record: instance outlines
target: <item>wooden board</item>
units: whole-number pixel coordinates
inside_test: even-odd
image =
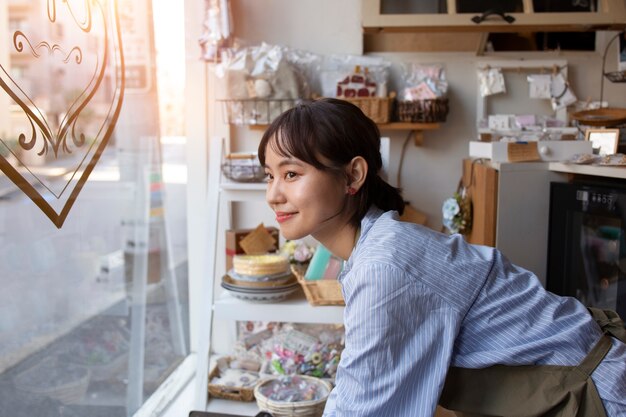
[[[472,159],[463,159],[463,184],[468,187],[468,191],[472,204],[473,219],[471,232],[466,237],[469,243],[491,246],[495,246],[497,211],[497,196],[498,172],[494,169],[481,164],[477,162],[472,164]]]

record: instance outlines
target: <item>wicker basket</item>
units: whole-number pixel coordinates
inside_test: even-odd
[[[209,382],[208,387],[208,394],[216,398],[246,402],[254,401],[254,387],[235,387],[209,383],[212,379],[220,376],[220,371],[217,363],[212,369],[208,377]],[[219,358],[229,363],[233,359],[229,357]]]
[[[328,396],[322,398],[317,400],[293,402],[274,401],[264,396],[260,391],[263,386],[278,378],[267,379],[256,385],[254,392],[257,404],[260,410],[269,412],[275,417],[321,417],[323,413]],[[318,378],[300,375],[298,377],[318,384],[324,388],[330,393],[332,389],[332,385],[328,382]]]
[[[446,97],[441,99],[431,99],[408,101],[398,101],[398,120],[402,122],[417,123],[428,123],[445,122],[449,109],[448,100]]]
[[[292,265],[292,271],[297,278],[301,286],[310,305],[314,306],[335,305],[345,305],[340,284],[337,280],[306,280],[304,277],[305,272],[304,268]]]
[[[599,109],[595,109],[579,111],[572,114],[572,118],[582,125],[605,127],[615,126],[626,122],[626,108],[601,108]]]
[[[349,102],[360,108],[364,114],[377,123],[389,123],[391,118],[395,96],[397,95],[393,92],[387,98],[369,97],[340,98]]]
[[[94,365],[82,364],[90,370],[91,374],[91,380],[96,381],[104,381],[111,380],[125,373],[128,368],[128,352],[122,352],[108,363],[99,365]]]

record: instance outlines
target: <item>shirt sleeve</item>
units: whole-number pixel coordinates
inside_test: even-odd
[[[392,266],[377,264],[356,266],[345,276],[342,283],[346,305],[344,316],[346,340],[336,379],[336,386],[329,399],[324,416],[352,417],[433,416],[442,389],[452,353],[454,339],[459,329],[460,317],[443,299],[416,280]]]

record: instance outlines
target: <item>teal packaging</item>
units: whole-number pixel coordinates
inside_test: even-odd
[[[323,278],[325,271],[331,257],[331,253],[323,245],[319,244],[310,262],[305,275],[305,280],[319,280]]]

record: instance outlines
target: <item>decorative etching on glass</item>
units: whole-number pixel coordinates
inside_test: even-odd
[[[11,16],[9,35],[0,40],[0,103],[8,105],[8,127],[0,131],[0,170],[23,192],[30,198],[57,227],[61,228],[80,192],[111,138],[121,109],[124,92],[124,61],[116,0],[39,0],[29,2],[29,13],[25,17]]]

